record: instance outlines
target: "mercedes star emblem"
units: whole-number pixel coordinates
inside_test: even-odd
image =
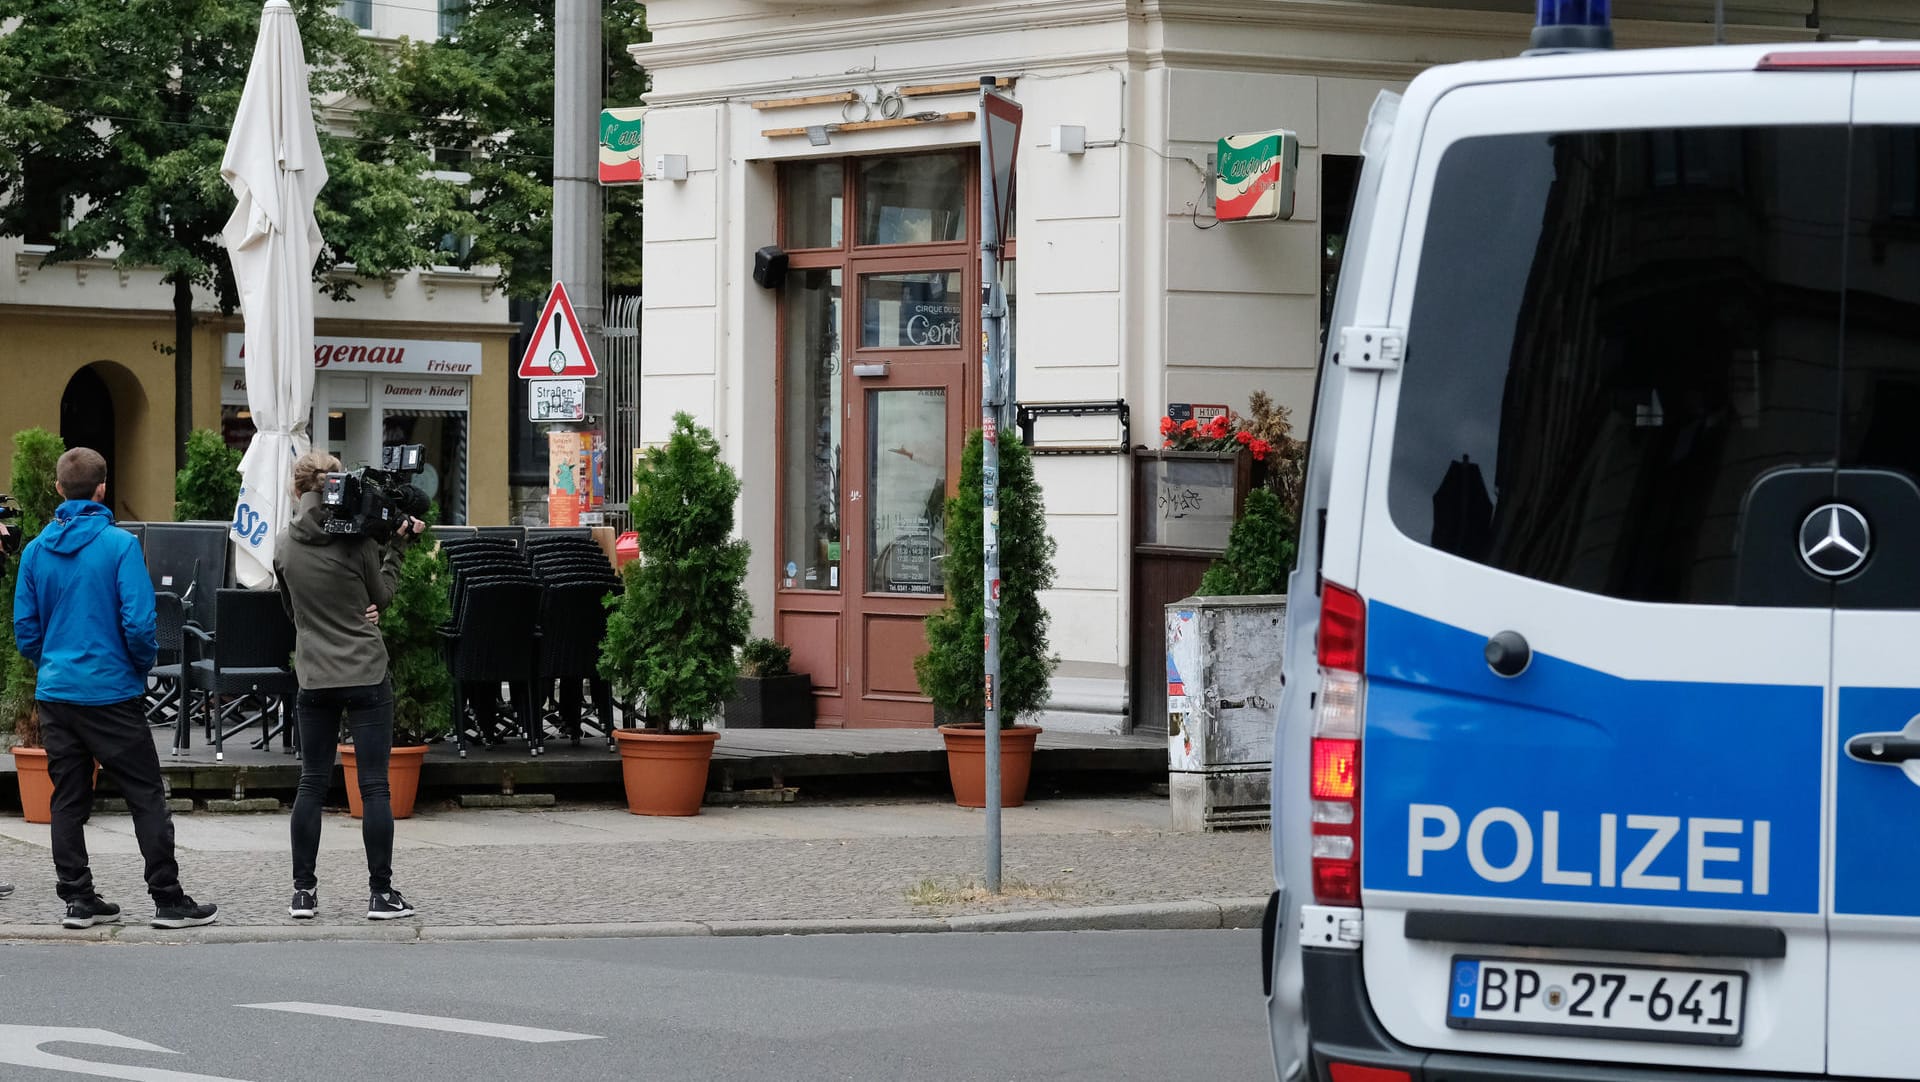
[[[1851,574],[1865,563],[1870,547],[1870,532],[1867,520],[1858,510],[1845,504],[1831,503],[1817,508],[1806,517],[1799,531],[1799,549],[1802,560],[1815,573],[1828,578],[1839,578]]]

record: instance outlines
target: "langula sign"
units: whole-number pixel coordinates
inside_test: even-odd
[[[313,365],[318,371],[373,372],[395,375],[476,376],[482,372],[482,348],[479,343],[458,341],[314,336]],[[239,331],[224,336],[223,365],[230,369],[244,369],[246,336]]]

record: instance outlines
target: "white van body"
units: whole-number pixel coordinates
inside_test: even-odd
[[[1678,1079],[1683,1077],[1920,1079],[1920,45],[1864,43],[1621,51],[1522,57],[1432,69],[1376,106],[1319,382],[1274,759],[1275,897],[1264,947],[1276,1068],[1282,1080]]]

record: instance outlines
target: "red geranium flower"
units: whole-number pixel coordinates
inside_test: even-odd
[[[1237,442],[1243,445],[1249,444],[1253,438],[1250,432],[1243,430],[1236,434],[1235,438]]]
[[[1249,445],[1253,458],[1257,461],[1263,460],[1270,449],[1270,445],[1265,441],[1261,439],[1253,439]]]
[[[1164,436],[1170,434],[1176,423],[1170,416],[1164,416],[1160,422],[1160,433]]]
[[[1180,424],[1180,430],[1184,432],[1192,432],[1196,431],[1198,427],[1198,423],[1195,419],[1189,418]]]

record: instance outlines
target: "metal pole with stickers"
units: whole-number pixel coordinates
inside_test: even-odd
[[[984,727],[985,747],[986,887],[997,894],[1001,887],[1001,783],[999,678],[1000,674],[1000,574],[998,492],[998,435],[1012,429],[1006,365],[1006,299],[1000,278],[999,257],[1012,198],[1014,162],[1023,111],[1017,103],[994,92],[996,78],[981,77],[981,235],[983,354],[982,367],[982,519],[984,562]]]

